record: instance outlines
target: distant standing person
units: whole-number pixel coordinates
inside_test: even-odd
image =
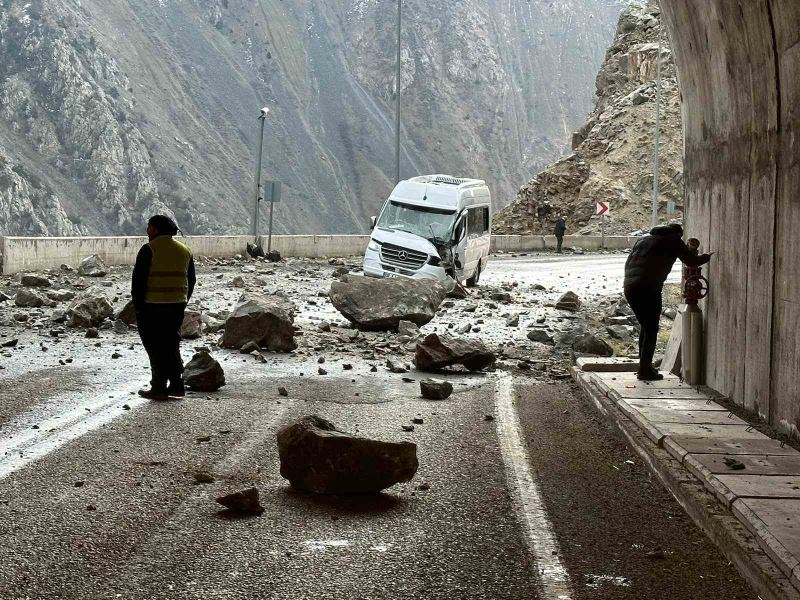
[[[557,253],[562,253],[562,249],[563,239],[566,229],[566,216],[562,216],[556,221],[554,230],[555,236],[557,240]]]
[[[151,369],[151,388],[138,392],[142,397],[155,400],[163,400],[170,396],[185,396],[182,378],[183,366],[179,348],[180,332],[186,306],[192,295],[196,281],[194,261],[191,252],[187,246],[172,237],[178,233],[178,227],[172,219],[164,215],[155,215],[149,219],[147,230],[149,242],[139,250],[133,272],[131,293],[136,312],[138,330],[144,347],[148,355]]]
[[[696,255],[682,240],[683,230],[680,225],[673,224],[653,228],[648,235],[637,241],[628,257],[625,265],[624,294],[640,325],[639,344],[639,361],[638,380],[660,380],[664,378],[652,365],[660,323],[663,285],[677,258],[689,266],[701,266],[710,260],[711,254]]]

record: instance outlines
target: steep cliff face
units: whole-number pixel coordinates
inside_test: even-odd
[[[585,124],[573,134],[573,152],[545,169],[520,189],[514,202],[498,214],[494,229],[495,233],[552,233],[554,221],[561,215],[567,215],[570,233],[597,233],[600,223],[594,216],[596,201],[610,202],[611,214],[606,220],[606,232],[624,234],[651,226],[658,42],[661,35],[662,83],[660,138],[659,219],[681,218],[683,188],[680,98],[675,69],[666,33],[660,26],[660,12],[654,3],[644,5],[631,5],[620,17],[615,40],[608,51],[596,79],[597,101]],[[677,210],[673,215],[666,215],[666,207],[669,200],[675,202]]]
[[[157,211],[175,215],[186,233],[248,231],[258,108],[271,106],[265,146],[265,176],[285,182],[284,201],[276,210],[278,232],[361,232],[391,187],[393,172],[394,1],[377,0],[0,0],[0,233],[31,234],[128,233],[140,230],[146,216]],[[501,205],[528,175],[557,155],[591,101],[589,81],[613,32],[621,0],[462,0],[406,0],[403,42],[403,176],[442,171],[486,177]]]

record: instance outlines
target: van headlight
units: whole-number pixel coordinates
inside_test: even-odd
[[[440,257],[438,256],[431,256],[433,255],[429,256],[428,264],[434,266],[440,266],[442,262]]]
[[[367,249],[373,251],[373,252],[377,252],[381,249],[379,245],[375,240],[371,239],[370,240],[368,244]]]

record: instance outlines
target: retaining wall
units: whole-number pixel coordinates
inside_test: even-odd
[[[139,249],[147,241],[147,237],[131,236],[129,237],[61,237],[57,238],[9,237],[0,238],[0,253],[2,253],[2,273],[6,274],[24,271],[33,271],[59,267],[63,263],[74,267],[86,256],[98,254],[108,265],[133,264]],[[250,236],[189,236],[184,239],[197,256],[225,257],[244,253]]]
[[[557,242],[555,236],[530,236],[508,235],[492,235],[491,252],[514,252],[544,250],[551,250],[557,248]],[[563,244],[564,248],[579,247],[585,250],[599,250],[603,248],[613,250],[619,250],[631,248],[639,238],[624,236],[606,236],[604,240],[599,236],[564,236]]]
[[[133,264],[139,249],[146,241],[145,237],[132,236],[128,237],[66,237],[58,238],[0,237],[1,272],[7,274],[56,268],[64,263],[74,267],[86,256],[97,254],[109,265]],[[272,237],[272,248],[278,250],[284,257],[325,257],[362,255],[369,240],[368,235],[280,235]],[[250,236],[189,236],[184,239],[196,256],[227,257],[245,253]],[[554,249],[556,244],[555,236],[525,236],[500,235],[492,237],[492,252],[518,252]],[[564,236],[564,247],[579,247],[585,250],[596,250],[601,248],[601,238],[597,236]],[[607,249],[623,249],[631,247],[637,238],[618,236],[607,236],[604,241]],[[267,244],[266,236],[259,239],[265,249]]]
[[[699,237],[703,250],[717,252],[704,270],[711,289],[705,303],[705,351],[706,383],[744,407],[751,408],[774,425],[795,434],[800,430],[800,387],[797,382],[800,348],[800,201],[800,13],[799,0],[661,0],[661,9],[670,34],[681,87],[684,136],[684,213],[687,236]]]

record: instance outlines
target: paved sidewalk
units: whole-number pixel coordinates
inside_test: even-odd
[[[800,452],[764,435],[717,403],[710,394],[684,384],[672,374],[660,382],[641,382],[628,370],[630,361],[620,360],[618,372],[610,371],[615,361],[580,359],[573,375],[585,391],[614,406],[656,446],[664,450],[699,481],[750,532],[759,545],[793,586],[783,585],[781,594],[774,597],[800,597]]]

